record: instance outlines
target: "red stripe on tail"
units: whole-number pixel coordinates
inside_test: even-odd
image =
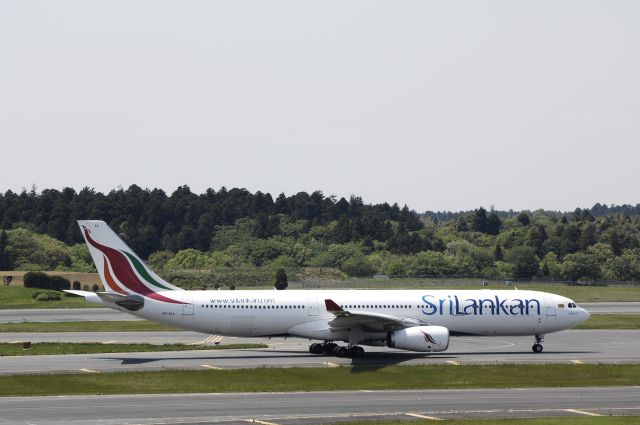
[[[153,291],[140,281],[124,255],[120,251],[98,243],[91,238],[89,229],[83,226],[86,239],[92,246],[99,250],[107,257],[117,279],[129,290],[134,293],[148,297],[159,301],[176,304],[184,304],[183,302],[177,301],[163,296]]]

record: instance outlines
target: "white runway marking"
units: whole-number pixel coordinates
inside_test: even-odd
[[[437,421],[442,421],[443,419],[435,417],[423,415],[415,413],[406,413],[407,416],[423,419],[425,419]]]
[[[263,421],[255,419],[250,419],[252,420],[246,420],[246,422],[259,424],[264,425],[280,425],[275,423],[264,421]]]
[[[570,409],[564,409],[564,411],[568,412],[573,413],[590,416],[602,416],[602,415],[595,413],[582,410]]]
[[[219,370],[223,370],[222,368],[212,365],[204,364],[200,366],[208,369]]]

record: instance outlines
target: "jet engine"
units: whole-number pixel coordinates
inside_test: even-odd
[[[419,352],[439,352],[444,351],[448,348],[449,342],[449,330],[441,326],[417,326],[399,330],[394,332],[387,333],[387,347]]]

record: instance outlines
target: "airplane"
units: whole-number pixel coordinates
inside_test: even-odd
[[[542,353],[544,335],[574,327],[589,318],[589,313],[569,298],[549,293],[526,290],[456,290],[185,290],[172,285],[153,272],[103,220],[80,220],[79,225],[104,287],[104,292],[69,290],[64,291],[83,297],[88,301],[159,323],[212,335],[250,337],[296,336],[321,341],[310,344],[309,353],[361,358],[366,353],[361,346],[383,346],[416,352],[433,353],[447,350],[451,336],[465,335],[482,336],[534,336],[533,353]]]

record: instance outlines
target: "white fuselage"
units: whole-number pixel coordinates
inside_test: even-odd
[[[425,325],[438,325],[448,328],[452,335],[540,335],[567,329],[577,325],[588,318],[589,314],[569,299],[558,295],[535,291],[512,290],[287,290],[240,290],[236,291],[165,291],[162,295],[181,301],[186,304],[174,304],[146,299],[143,309],[131,313],[147,319],[187,329],[210,334],[251,337],[289,335],[329,341],[348,341],[351,329],[333,330],[329,324],[336,316],[325,307],[325,300],[331,300],[348,312],[382,314],[415,321]],[[385,335],[385,330],[368,330],[365,325],[360,331],[359,343],[367,345],[382,345]]]

